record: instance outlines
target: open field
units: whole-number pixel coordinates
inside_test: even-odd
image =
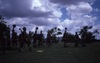
[[[28,51],[27,47],[26,46],[25,51],[21,52],[18,52],[18,50],[14,50],[6,51],[6,53],[4,56],[1,52],[0,50],[0,63],[100,63],[100,43],[97,43],[87,44],[87,47],[83,47],[79,46],[80,47],[74,47],[74,45],[72,44],[68,44],[68,47],[66,48],[64,48],[62,43],[58,43],[60,44],[54,44],[50,46],[52,47],[49,47],[45,46],[34,49],[33,47],[32,51]]]

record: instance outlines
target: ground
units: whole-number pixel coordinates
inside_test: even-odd
[[[35,50],[33,47],[32,51],[28,51],[28,48],[26,47],[23,52],[18,52],[18,50],[10,50],[6,51],[6,53],[4,56],[1,52],[0,50],[0,63],[100,63],[100,43],[97,43],[87,44],[87,47],[83,47],[79,46],[80,47],[74,47],[74,45],[69,43],[67,48],[64,48],[62,43],[57,43],[59,44],[54,44],[50,47],[45,46],[36,48]]]

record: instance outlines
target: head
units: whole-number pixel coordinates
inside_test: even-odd
[[[16,26],[15,24],[12,25],[14,29]]]
[[[36,30],[38,30],[38,27],[36,27]]]
[[[67,30],[67,28],[64,29]]]
[[[26,27],[23,27],[23,31],[26,31]]]
[[[21,30],[21,28],[18,29]]]

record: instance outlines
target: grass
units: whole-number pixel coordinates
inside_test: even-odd
[[[54,44],[50,46],[52,47],[49,47],[45,46],[34,49],[33,47],[32,51],[28,51],[27,47],[26,46],[25,51],[21,52],[19,52],[16,50],[11,51],[7,51],[5,55],[2,55],[0,52],[0,63],[100,63],[100,43],[97,43],[87,44],[87,47],[83,47],[79,46],[80,47],[74,47],[74,45],[72,44],[68,44],[68,47],[66,48],[64,48],[62,43],[58,43],[60,44]],[[36,52],[39,50],[43,50],[43,52]]]

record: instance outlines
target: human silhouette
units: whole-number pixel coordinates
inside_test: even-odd
[[[33,36],[33,47],[36,48],[38,36],[37,32],[38,28],[39,27],[36,27],[35,32]]]
[[[21,32],[18,37],[19,47],[19,51],[21,51],[21,47],[22,48],[24,44],[23,39],[22,32],[21,28],[19,28],[20,32]]]
[[[15,32],[16,25],[14,24],[15,25],[11,25],[13,26],[12,33],[12,46],[15,47],[17,46],[17,32]]]
[[[62,40],[64,43],[64,47],[67,47],[66,42],[67,44],[68,39],[67,41],[68,37],[66,36],[68,36],[66,30],[67,32],[67,28],[65,28],[65,31],[63,35]]]
[[[49,48],[51,44],[51,34],[49,30],[48,29],[47,38],[47,44]]]
[[[75,34],[75,47],[78,47],[79,37],[77,31]]]
[[[20,43],[19,51],[23,51],[23,46],[24,48],[26,43],[29,49],[30,52],[31,50],[30,44],[31,44],[29,37],[30,38],[28,33],[25,31],[27,30],[26,27],[23,27],[23,30],[19,29],[21,32],[21,34],[19,36],[19,45]]]
[[[25,46],[26,41],[27,43],[27,38],[28,36],[26,31],[26,27],[23,27],[22,36],[23,47],[24,46]]]
[[[27,41],[26,41],[29,48],[29,51],[33,50],[32,49],[31,45],[32,37],[32,32],[30,30],[28,35],[27,33]]]
[[[40,31],[39,37],[39,41],[38,46],[42,46],[43,44],[44,37],[42,31]]]

